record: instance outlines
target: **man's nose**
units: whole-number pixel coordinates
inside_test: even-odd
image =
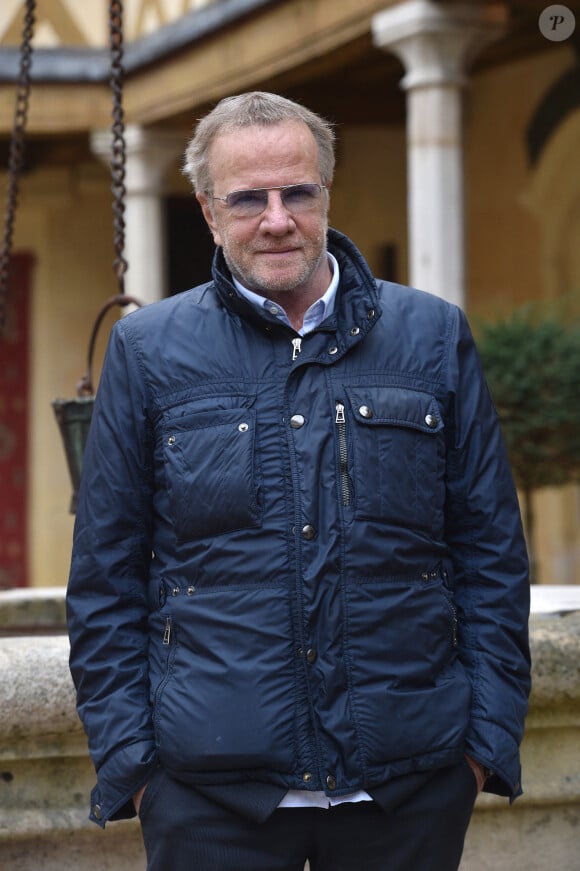
[[[278,190],[270,190],[268,193],[268,202],[262,214],[262,226],[267,228],[271,232],[287,232],[290,227],[295,223],[291,213],[284,204],[282,197],[282,191]]]

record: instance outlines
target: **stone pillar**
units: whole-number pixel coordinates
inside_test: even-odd
[[[374,16],[372,24],[374,45],[397,54],[407,71],[401,84],[407,93],[408,198],[409,265],[410,283],[462,306],[465,300],[465,279],[462,114],[462,91],[466,83],[465,71],[477,52],[502,33],[506,18],[506,7],[474,4],[436,3],[429,0],[406,0]]]
[[[166,294],[166,266],[165,233],[163,209],[164,177],[171,161],[178,161],[185,144],[183,138],[164,131],[148,130],[138,125],[128,125],[125,131],[126,156],[125,241],[124,255],[129,265],[125,278],[125,292],[147,303],[160,299]],[[91,146],[94,153],[109,164],[110,160],[111,135],[109,131],[94,131],[91,137]]]

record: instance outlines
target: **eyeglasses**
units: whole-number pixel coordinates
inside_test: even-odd
[[[313,183],[296,184],[263,188],[231,191],[224,198],[208,193],[212,200],[223,201],[235,217],[254,217],[259,215],[267,208],[269,191],[278,190],[280,194],[283,206],[292,214],[298,214],[306,212],[316,207],[322,197],[322,191],[327,189],[326,186]]]

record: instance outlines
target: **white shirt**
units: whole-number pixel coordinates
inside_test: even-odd
[[[339,267],[335,257],[327,251],[328,261],[332,271],[332,277],[329,286],[324,295],[312,304],[305,313],[301,329],[297,331],[300,335],[304,335],[316,329],[325,318],[333,313],[340,276]],[[373,801],[366,791],[361,791],[338,797],[329,797],[322,791],[313,791],[292,789],[288,791],[279,804],[278,808],[303,807],[326,808],[347,802]],[[248,300],[258,310],[264,309],[287,325],[292,326],[283,307],[276,303],[246,288],[234,277],[233,281],[240,294]]]

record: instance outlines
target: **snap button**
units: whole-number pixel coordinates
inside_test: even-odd
[[[240,432],[244,433],[248,431],[249,429],[249,424],[245,422],[239,424],[238,429]]]
[[[335,776],[331,774],[329,774],[326,779],[326,783],[328,788],[331,790],[335,790],[337,785],[337,782]]]
[[[367,313],[367,317],[369,320],[375,317],[375,311],[372,307],[371,309],[369,309]]]
[[[101,820],[102,818],[102,810],[100,805],[96,803],[93,807],[93,815],[97,820]]]
[[[425,422],[428,427],[432,428],[436,428],[439,422],[438,418],[435,415],[431,414],[427,414],[425,417]]]
[[[306,657],[307,661],[309,664],[313,664],[315,662],[317,655],[316,650],[312,648],[309,648],[306,653]]]
[[[328,353],[331,355],[335,355],[338,351],[338,350],[337,346],[330,346],[328,350]]]
[[[302,537],[306,540],[311,540],[315,537],[316,533],[315,527],[311,524],[307,524],[301,529]]]
[[[172,446],[175,444],[176,440],[175,436],[173,435],[171,435],[167,440],[167,442],[168,446]]]
[[[313,775],[309,772],[307,771],[303,773],[302,778],[303,782],[307,783],[311,781]]]
[[[373,416],[373,412],[368,406],[364,405],[360,407],[359,408],[359,412],[362,417],[366,419],[371,419]]]
[[[299,414],[296,414],[291,417],[290,422],[291,427],[297,429],[301,428],[305,424],[305,419],[303,415]]]
[[[353,336],[357,336],[360,332],[360,328],[357,326],[355,326],[350,329],[350,335]]]

